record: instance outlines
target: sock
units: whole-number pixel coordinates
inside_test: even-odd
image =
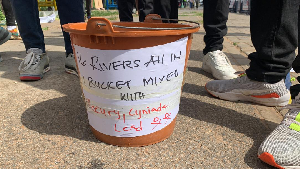
[[[10,31],[18,27],[14,26],[7,26],[7,30]]]

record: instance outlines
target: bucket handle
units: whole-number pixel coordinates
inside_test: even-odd
[[[113,27],[113,26],[109,20],[105,18],[95,17],[93,17],[89,19],[87,23],[86,29],[89,34],[102,34],[109,35],[113,33],[114,32]]]
[[[146,20],[145,21],[149,23],[150,18],[151,19],[156,23],[161,23],[162,20],[175,21],[181,21],[196,24],[196,25],[188,27],[172,28],[160,28],[142,27],[132,27],[116,25],[112,25],[110,21],[106,19],[105,18],[106,22],[107,23],[103,22],[96,22],[96,26],[100,27],[105,26],[106,28],[107,24],[108,23],[109,23],[108,27],[110,28],[111,32],[113,32],[113,28],[112,27],[118,28],[135,29],[155,30],[176,30],[193,29],[201,27],[199,26],[201,25],[197,22],[186,20],[172,19],[160,18],[160,16],[159,15],[155,15],[151,17],[146,18]],[[155,22],[155,21],[159,21],[160,22]],[[153,17],[155,16],[159,16],[157,17]],[[100,17],[98,20],[99,21]],[[104,19],[103,17],[102,19]],[[89,21],[90,23],[90,20]]]

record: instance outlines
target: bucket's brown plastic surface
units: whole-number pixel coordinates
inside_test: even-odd
[[[125,147],[138,147],[153,144],[157,143],[166,139],[171,135],[175,127],[176,117],[169,125],[164,128],[163,129],[151,134],[143,136],[133,137],[117,137],[106,135],[97,131],[91,126],[90,126],[92,131],[96,138],[106,143],[108,143],[114,145]]]
[[[79,46],[91,49],[112,50],[116,50],[137,49],[160,45],[176,41],[184,37],[188,36],[188,39],[186,49],[186,57],[184,69],[186,70],[186,65],[190,50],[192,39],[192,33],[197,32],[199,28],[176,30],[154,30],[118,28],[114,27],[114,25],[129,27],[167,28],[173,28],[192,27],[188,25],[169,23],[162,23],[158,20],[152,20],[151,17],[161,17],[157,15],[148,15],[143,23],[127,22],[118,22],[112,23],[108,20],[104,18],[92,18],[86,23],[72,23],[64,25],[63,26],[64,31],[69,32],[71,37],[72,45],[76,44]],[[153,144],[164,140],[172,134],[175,125],[176,117],[169,125],[162,129],[153,133],[147,135],[134,137],[120,137],[110,136],[99,132],[91,126],[91,129],[96,138],[106,143],[119,146],[135,147]],[[80,71],[78,68],[78,72],[80,75]],[[77,64],[77,57],[75,57],[76,61]]]

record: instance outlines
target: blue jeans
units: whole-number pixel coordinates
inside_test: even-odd
[[[291,84],[292,86],[291,80],[290,73],[288,73],[285,79],[285,84],[287,89],[290,90]]]
[[[21,36],[25,45],[26,50],[33,48],[37,48],[42,49],[45,53],[44,35],[40,24],[38,7],[37,0],[11,0],[11,2],[15,15],[19,30]],[[60,19],[60,23],[61,25],[69,23],[84,22],[83,0],[56,0],[57,4],[58,12]],[[63,35],[64,37],[66,54],[73,53],[69,33],[63,31]]]

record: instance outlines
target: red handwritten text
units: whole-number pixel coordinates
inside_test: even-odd
[[[143,113],[143,115],[146,114],[151,114],[151,112],[161,112],[162,110],[167,108],[167,105],[164,105],[162,106],[161,102],[160,105],[158,108],[153,108],[147,107],[147,108],[145,111],[144,109],[138,110],[134,110],[133,108],[129,110],[131,111],[128,112],[128,115],[133,116],[139,116],[138,119],[141,119],[142,115]]]

